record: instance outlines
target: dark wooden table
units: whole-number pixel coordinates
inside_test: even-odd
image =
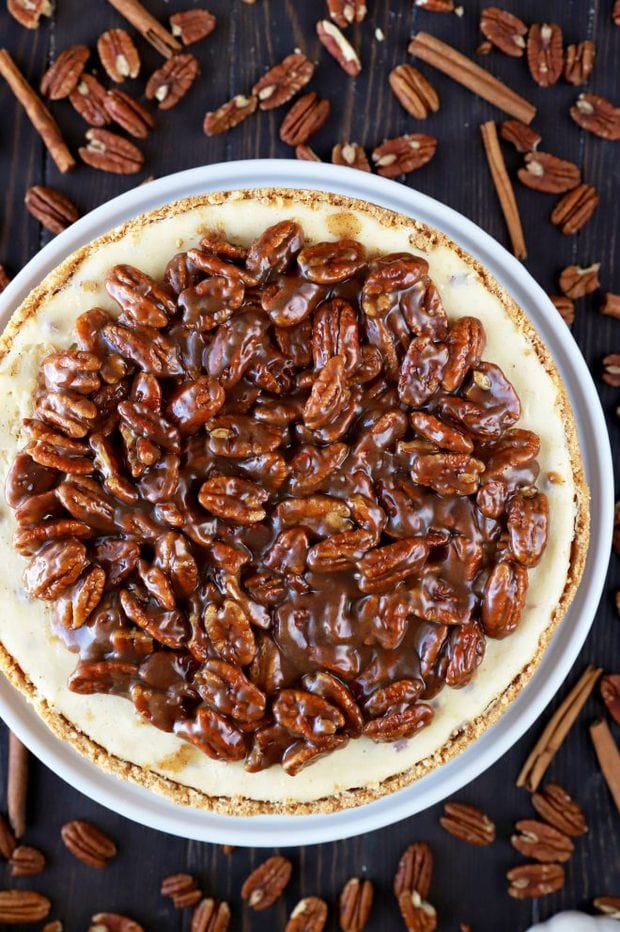
[[[620,832],[611,798],[596,764],[586,725],[602,708],[594,695],[549,772],[583,803],[591,827],[568,866],[565,890],[544,900],[517,902],[506,896],[504,872],[521,860],[508,842],[514,820],[531,815],[527,793],[514,787],[517,772],[542,727],[541,722],[492,768],[458,794],[458,799],[481,805],[497,822],[498,840],[490,849],[473,849],[447,835],[439,826],[440,805],[380,832],[337,843],[290,850],[295,874],[283,900],[265,914],[244,913],[238,896],[242,880],[264,855],[261,850],[238,850],[226,857],[217,846],[184,841],[136,825],[92,803],[34,760],[30,785],[27,840],[45,850],[50,864],[43,876],[14,884],[44,891],[55,901],[52,916],[62,918],[68,931],[84,930],[92,913],[101,910],[125,911],[151,930],[189,929],[189,915],[175,912],[158,893],[162,876],[184,870],[198,877],[206,893],[231,901],[234,930],[282,930],[289,910],[302,895],[319,894],[330,902],[333,929],[338,893],[349,876],[363,874],[375,882],[376,899],[370,930],[392,930],[402,927],[390,886],[400,853],[413,839],[430,842],[437,862],[430,898],[439,911],[441,930],[456,930],[466,920],[476,932],[518,932],[564,908],[587,908],[595,894],[620,893]],[[387,86],[389,69],[406,59],[409,35],[422,27],[471,54],[478,44],[479,0],[466,0],[463,18],[414,10],[412,0],[369,0],[369,18],[351,33],[365,65],[358,80],[349,79],[319,45],[313,26],[326,7],[322,0],[259,0],[253,7],[236,0],[208,0],[219,21],[215,35],[191,49],[201,61],[202,75],[185,100],[170,112],[157,114],[157,129],[143,146],[148,161],[138,179],[104,174],[80,165],[68,177],[59,175],[23,113],[0,80],[0,174],[3,200],[0,216],[0,261],[14,274],[49,238],[23,207],[24,192],[32,184],[49,184],[68,194],[84,213],[147,178],[203,164],[256,156],[287,157],[292,153],[277,139],[282,110],[258,115],[225,136],[208,139],[202,133],[203,115],[236,93],[246,92],[265,69],[298,46],[320,62],[311,86],[332,101],[332,117],[311,144],[327,160],[334,143],[351,139],[371,148],[384,138],[420,128],[439,137],[438,153],[431,164],[403,181],[463,212],[503,243],[508,239],[482,151],[478,124],[503,115],[450,80],[423,66],[441,95],[441,112],[419,125],[402,110]],[[620,188],[620,146],[577,130],[567,112],[578,91],[562,82],[550,90],[540,90],[530,78],[525,62],[494,53],[483,63],[540,107],[535,125],[543,135],[542,149],[575,161],[601,195],[601,207],[579,236],[564,238],[547,220],[554,198],[516,186],[530,255],[525,265],[550,294],[558,271],[567,264],[601,261],[603,289],[620,293],[620,257],[617,219]],[[123,21],[104,0],[58,0],[55,18],[33,33],[14,24],[1,4],[0,38],[35,86],[54,55],[73,42],[94,44],[102,31]],[[620,102],[620,30],[612,24],[610,0],[508,0],[504,5],[530,23],[543,16],[562,25],[566,42],[594,39],[598,55],[590,89]],[[620,393],[600,383],[601,356],[620,349],[620,323],[597,313],[598,295],[579,302],[573,333],[597,380],[616,450],[620,449],[619,421],[615,413]],[[572,684],[587,662],[618,669],[620,625],[613,603],[613,590],[620,585],[620,560],[613,555],[608,584],[591,633],[568,681]],[[59,829],[66,820],[78,817],[99,822],[119,843],[119,856],[106,872],[94,872],[74,860],[60,842]],[[87,128],[68,103],[60,102],[53,110],[74,152]],[[147,0],[150,9],[163,21],[171,12],[191,5],[187,0]],[[138,38],[145,75],[162,62],[155,51]],[[506,146],[507,165],[515,170],[520,158]],[[145,85],[140,79],[127,85],[139,95]],[[1,779],[5,777],[6,751],[3,747]]]

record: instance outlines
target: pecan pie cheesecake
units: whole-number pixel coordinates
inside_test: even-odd
[[[229,813],[320,812],[360,804],[402,787],[458,753],[505,711],[534,670],[578,585],[588,541],[588,499],[570,406],[551,357],[523,313],[486,270],[437,230],[364,202],[305,191],[261,190],[213,194],[181,201],[133,220],[75,253],[46,278],[15,312],[0,343],[0,465],[6,492],[0,529],[0,656],[3,668],[56,733],[98,764],[184,803]]]

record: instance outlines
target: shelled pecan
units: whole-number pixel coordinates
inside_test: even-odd
[[[160,110],[168,110],[175,106],[186,94],[193,84],[200,71],[197,59],[191,53],[181,53],[171,57],[158,69],[152,73],[146,85],[145,94],[148,100],[156,100]]]
[[[92,916],[87,932],[144,932],[143,927],[132,919],[122,914],[106,912],[102,912]]]
[[[345,28],[354,23],[361,23],[365,18],[367,14],[367,9],[366,0],[327,0],[328,11],[331,19],[341,28]]]
[[[594,291],[599,287],[598,273],[600,268],[600,263],[595,263],[587,267],[582,267],[575,265],[569,266],[562,270],[559,277],[559,285],[563,294],[573,299],[581,297]]]
[[[211,136],[227,132],[253,114],[257,108],[258,100],[256,96],[247,97],[243,95],[237,95],[216,110],[207,113],[204,118],[203,129],[206,135]]]
[[[542,138],[532,127],[527,125],[516,119],[511,119],[503,122],[500,127],[500,134],[503,139],[513,144],[518,152],[524,153],[529,152],[534,152],[540,143]]]
[[[106,30],[97,40],[97,50],[101,63],[109,77],[116,83],[121,83],[127,78],[135,78],[139,75],[141,64],[138,52],[132,38],[127,31],[121,28]]]
[[[357,52],[335,23],[328,20],[322,20],[317,23],[316,29],[319,40],[328,52],[348,75],[355,77],[361,72],[361,62]]]
[[[594,67],[596,51],[594,44],[591,40],[586,40],[578,44],[572,44],[566,47],[566,57],[564,69],[564,78],[571,84],[578,86],[587,83]]]
[[[254,910],[261,911],[270,907],[281,895],[290,880],[292,869],[291,861],[281,856],[273,856],[257,867],[245,880],[241,889],[241,896]]]
[[[444,829],[454,836],[473,845],[484,846],[491,844],[495,839],[495,826],[491,819],[481,810],[472,805],[460,803],[446,803],[444,807],[444,814],[440,819],[440,823]]]
[[[79,213],[76,207],[69,198],[52,188],[38,185],[29,188],[26,194],[25,203],[30,214],[36,219],[49,231],[56,234],[61,232],[78,219]]]
[[[436,112],[439,108],[439,98],[437,93],[426,77],[414,67],[408,64],[404,64],[395,67],[390,73],[389,82],[393,92],[405,110],[417,119],[424,119],[432,112]]]
[[[178,909],[182,909],[194,905],[200,901],[202,897],[202,893],[195,880],[191,875],[183,873],[167,876],[162,882],[160,890],[162,896],[167,896],[172,899],[174,907]]]
[[[115,843],[102,831],[90,822],[79,820],[74,820],[65,824],[60,832],[65,845],[72,854],[88,866],[99,869],[105,868],[116,855],[117,851]]]
[[[339,901],[339,921],[342,932],[363,932],[369,920],[373,901],[373,887],[370,880],[353,877],[346,883],[340,894]]]
[[[434,907],[429,903],[422,899],[418,892],[414,891],[405,891],[398,898],[399,906],[404,923],[408,932],[435,932],[437,925],[437,916]]]
[[[19,845],[12,853],[10,859],[11,876],[16,877],[38,875],[43,871],[46,865],[46,859],[44,854],[39,850],[33,847],[25,845]]]
[[[518,833],[511,836],[511,843],[515,849],[526,857],[532,858],[540,862],[564,862],[569,860],[574,850],[574,845],[567,834],[541,821],[527,819],[518,821],[515,826]]]
[[[121,90],[113,89],[107,93],[105,104],[107,112],[112,121],[120,126],[134,138],[146,138],[155,125],[155,121],[151,113],[137,100]]]
[[[589,93],[581,93],[576,102],[570,109],[570,115],[578,126],[602,138],[616,141],[620,139],[620,109],[604,97]]]
[[[414,171],[422,167],[433,158],[437,147],[437,140],[430,135],[418,134],[409,134],[389,140],[385,140],[383,144],[375,148],[372,153],[372,160],[379,174],[391,178]]]
[[[68,96],[68,98],[76,110],[90,126],[101,127],[110,123],[111,119],[107,111],[106,104],[107,93],[104,87],[92,74],[82,74],[77,84]]]
[[[433,867],[433,858],[431,849],[426,843],[417,842],[410,845],[401,856],[394,879],[393,887],[397,900],[402,893],[416,891],[424,901],[427,897],[430,889]]]
[[[269,110],[278,107],[287,102],[310,81],[314,73],[315,67],[305,54],[296,52],[287,57],[281,62],[269,69],[255,84],[252,89],[252,95],[258,99],[258,106],[263,110]]]
[[[363,147],[355,143],[344,143],[335,145],[332,150],[332,160],[333,164],[351,167],[363,171],[370,172],[371,168],[367,157]]]
[[[180,38],[184,46],[196,43],[210,35],[216,27],[216,18],[209,10],[197,8],[175,13],[169,18],[172,36]]]
[[[568,297],[561,295],[552,295],[550,299],[567,325],[570,326],[574,323],[575,317],[575,308],[573,300]]]
[[[548,783],[542,790],[532,795],[532,803],[538,815],[551,825],[570,837],[576,837],[585,834],[588,830],[585,817],[581,808],[562,787],[555,783]]]
[[[565,882],[565,871],[559,864],[530,863],[521,865],[512,869],[507,872],[507,878],[509,882],[508,894],[515,899],[538,898],[561,890]]]
[[[556,24],[543,23],[530,26],[527,41],[527,58],[530,72],[536,83],[545,88],[554,85],[561,76],[564,64],[563,39],[561,28]]]
[[[513,57],[523,57],[526,45],[527,26],[516,16],[505,10],[495,7],[486,7],[481,11],[480,29],[487,40],[506,54]]]
[[[231,916],[231,912],[228,903],[208,898],[204,898],[196,907],[192,916],[191,925],[191,932],[228,932]]]
[[[322,932],[327,921],[328,911],[327,904],[321,899],[315,896],[311,896],[300,900],[293,910],[285,928],[285,932]]]
[[[141,170],[144,162],[144,157],[141,151],[132,143],[120,136],[106,130],[93,128],[86,133],[87,145],[79,148],[78,152],[83,161],[90,166],[100,170],[118,174],[133,174]]]
[[[54,101],[68,97],[77,85],[90,55],[90,51],[86,45],[73,45],[61,52],[44,74],[40,84],[41,93]]]
[[[319,98],[315,92],[310,92],[299,99],[288,112],[283,121],[280,130],[280,140],[289,145],[295,147],[306,143],[310,137],[320,130],[329,118],[331,106],[328,100]]]
[[[554,208],[550,216],[551,222],[560,228],[562,233],[566,235],[571,235],[579,231],[588,221],[598,206],[599,198],[595,189],[592,185],[581,184],[564,195]]]
[[[51,0],[7,0],[7,7],[8,11],[19,24],[30,29],[37,29],[42,16],[50,17],[53,12],[53,5]]]
[[[0,922],[5,923],[10,926],[30,924],[42,921],[48,916],[51,908],[51,903],[49,899],[38,892],[19,889],[0,891]]]
[[[551,154],[537,151],[525,154],[525,166],[518,171],[519,180],[529,188],[548,193],[562,193],[571,190],[579,185],[581,181],[581,173],[577,165],[567,160],[563,160]]]

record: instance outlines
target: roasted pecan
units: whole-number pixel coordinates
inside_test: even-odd
[[[44,228],[56,234],[61,232],[78,219],[79,213],[73,202],[64,195],[52,188],[38,185],[29,188],[26,193],[25,204],[30,214],[41,223]]]
[[[319,39],[328,52],[348,75],[355,77],[361,72],[361,64],[358,54],[334,22],[327,20],[321,20],[317,22],[316,29]]]
[[[366,0],[327,0],[327,4],[330,17],[340,28],[345,28],[349,25],[362,22],[365,18],[367,13],[367,9]]]
[[[398,898],[399,906],[404,923],[408,932],[434,932],[437,927],[437,918],[435,909],[418,894],[416,890],[411,891],[407,890],[402,893]]]
[[[244,882],[241,889],[241,896],[254,910],[261,911],[270,907],[281,895],[289,882],[292,871],[292,865],[289,860],[281,856],[272,856],[254,869]]]
[[[99,869],[105,868],[116,855],[117,851],[115,843],[103,832],[96,826],[89,822],[82,820],[74,820],[65,824],[61,830],[61,836],[65,845],[72,854],[88,866]]]
[[[394,879],[393,889],[397,899],[405,892],[413,893],[415,890],[423,900],[427,897],[430,889],[433,867],[433,858],[431,849],[426,843],[417,842],[410,845],[404,852],[400,859]]]
[[[372,159],[380,175],[391,178],[414,171],[422,167],[433,158],[437,147],[437,140],[432,136],[421,134],[410,134],[387,140],[372,151]]]
[[[167,876],[163,879],[160,889],[161,895],[170,897],[175,908],[182,909],[195,904],[199,902],[202,897],[202,893],[193,876],[185,873],[180,873]]]
[[[102,65],[110,78],[117,83],[122,83],[127,77],[136,78],[140,71],[140,58],[134,42],[126,30],[119,28],[105,31],[97,41],[97,50]]]
[[[328,911],[327,904],[321,899],[317,897],[311,896],[300,900],[293,910],[287,923],[284,932],[322,932],[327,921]]]
[[[497,563],[491,572],[487,580],[484,591],[481,617],[484,629],[487,635],[494,638],[503,638],[512,632],[518,624],[525,604],[528,579],[525,567],[519,564],[507,561]]]
[[[280,128],[280,139],[285,143],[294,147],[305,143],[308,139],[322,128],[329,116],[331,108],[328,100],[319,98],[316,92],[310,92],[300,98],[290,109],[284,119]]]
[[[155,120],[149,111],[138,101],[123,91],[114,89],[107,93],[105,105],[111,120],[119,125],[135,138],[146,138],[155,125]]]
[[[620,675],[616,674],[607,674],[600,680],[600,693],[610,715],[617,724],[620,724]]]
[[[502,138],[514,145],[517,151],[523,153],[535,151],[540,143],[542,138],[532,127],[527,125],[516,119],[510,119],[503,122],[500,126],[500,134]]]
[[[439,821],[443,828],[456,838],[476,846],[485,846],[493,843],[496,836],[495,826],[491,819],[480,809],[470,804],[456,803],[445,803],[444,814]]]
[[[600,286],[598,275],[600,267],[600,263],[595,263],[590,266],[584,268],[576,265],[566,267],[560,274],[559,279],[559,285],[562,293],[573,299],[579,298],[596,290]]]
[[[288,730],[291,735],[302,738],[320,746],[325,740],[329,740],[337,731],[345,725],[345,719],[339,709],[320,696],[300,690],[284,689],[279,694],[273,706],[273,713],[277,723]]]
[[[509,882],[508,894],[516,899],[536,898],[556,892],[562,889],[565,881],[564,869],[558,864],[533,863],[521,865],[512,869],[507,872],[507,878]]]
[[[86,45],[73,45],[61,52],[42,77],[40,85],[41,93],[53,100],[63,99],[69,96],[76,87],[84,69],[86,63],[90,55],[90,51]]]
[[[536,820],[521,820],[516,823],[517,834],[511,836],[511,843],[514,848],[526,857],[532,858],[540,862],[564,862],[569,860],[574,850],[574,845],[565,833],[551,826]]]
[[[203,127],[205,134],[210,136],[226,132],[243,121],[257,109],[257,98],[252,96],[237,95],[214,111],[208,112],[205,116]]]
[[[564,77],[566,81],[576,86],[584,84],[588,81],[594,66],[596,50],[594,44],[591,40],[586,40],[580,43],[568,45],[566,49],[566,59],[564,69]]]
[[[373,897],[373,887],[370,880],[353,877],[344,885],[339,898],[339,920],[341,932],[363,932],[367,925],[372,907]]]
[[[599,198],[595,188],[591,185],[581,184],[563,196],[554,208],[550,218],[553,224],[559,227],[564,235],[571,235],[579,231],[590,218],[598,206]]]
[[[379,718],[371,720],[364,727],[362,734],[376,742],[391,741],[412,737],[431,722],[434,714],[433,709],[423,703],[419,703],[403,708],[397,707],[387,712]]]
[[[620,109],[604,97],[589,93],[581,93],[576,102],[570,109],[570,114],[575,123],[582,128],[602,138],[616,141],[620,139]]]
[[[567,325],[570,326],[574,323],[575,317],[575,308],[574,303],[569,297],[558,295],[551,295],[550,299]]]
[[[362,592],[380,592],[389,590],[397,583],[411,576],[416,576],[422,568],[428,555],[428,547],[422,538],[409,538],[371,550],[358,561],[358,567],[360,574],[359,586]]]
[[[396,67],[389,73],[389,81],[391,89],[405,110],[415,118],[420,119],[426,118],[430,112],[436,112],[439,108],[439,98],[437,93],[426,77],[410,64],[404,64]]]
[[[101,127],[110,123],[111,119],[107,111],[106,104],[107,91],[94,76],[83,73],[80,77],[79,81],[68,97],[74,107],[87,123],[94,127]]]
[[[40,874],[44,869],[46,865],[46,860],[45,856],[39,849],[25,845],[20,845],[14,849],[10,857],[10,869],[12,877],[31,876]]]
[[[206,9],[191,9],[173,14],[169,19],[172,35],[181,39],[184,46],[188,46],[205,38],[216,28],[216,17]]]
[[[546,544],[548,520],[548,502],[546,497],[542,492],[531,495],[521,494],[517,495],[512,499],[508,511],[508,521],[507,526],[509,538],[509,549],[515,560],[525,566],[535,566],[539,562]]]
[[[581,181],[581,174],[579,168],[574,163],[560,159],[548,153],[536,152],[528,152],[525,156],[525,167],[518,170],[518,177],[523,184],[535,190],[551,193],[562,193],[578,186]]]
[[[20,889],[0,891],[0,922],[5,923],[10,926],[32,924],[46,919],[51,909],[51,901],[41,893]]]
[[[93,915],[87,932],[144,932],[143,927],[130,918],[122,914],[105,912]]]
[[[148,100],[156,100],[160,110],[171,109],[184,97],[191,87],[199,73],[200,69],[197,59],[191,53],[181,53],[171,57],[158,69],[150,76],[145,89],[145,94]]]
[[[285,273],[289,268],[294,258],[302,248],[304,243],[304,236],[303,231],[297,222],[290,220],[285,220],[270,227],[254,240],[250,247],[246,260],[246,268],[260,279],[264,279],[271,273]]]
[[[260,109],[269,110],[280,106],[288,101],[311,80],[316,66],[301,52],[295,52],[287,57],[281,62],[268,70],[256,83],[252,89],[252,95],[257,98]]]
[[[230,908],[226,902],[205,898],[197,905],[192,916],[191,927],[191,932],[228,932],[230,922],[231,914]]]
[[[91,129],[86,133],[87,145],[79,148],[78,152],[85,163],[96,169],[118,174],[133,174],[141,170],[144,162],[144,157],[141,151],[132,143],[118,135],[102,129]]]
[[[24,585],[31,596],[49,601],[53,601],[70,585],[76,581],[87,562],[86,549],[82,543],[75,538],[69,537],[63,540],[51,541],[43,544],[31,561],[24,574]]]
[[[481,11],[480,30],[489,41],[507,55],[514,57],[522,57],[526,46],[525,37],[527,33],[527,26],[516,16],[505,10],[495,7],[487,7]]]
[[[564,63],[563,42],[562,30],[556,23],[531,24],[527,40],[527,59],[531,75],[540,87],[549,87],[557,82],[562,73]]]
[[[362,146],[356,143],[345,143],[335,145],[332,150],[331,158],[333,164],[355,168],[362,171],[371,172],[369,161]]]

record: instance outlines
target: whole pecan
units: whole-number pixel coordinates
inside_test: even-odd
[[[480,29],[486,39],[506,54],[513,57],[522,57],[525,49],[525,37],[527,33],[527,26],[516,16],[505,10],[495,7],[486,7],[481,11]]]
[[[97,40],[97,49],[100,60],[108,76],[117,83],[122,83],[127,77],[136,78],[139,74],[141,65],[139,55],[132,38],[126,30],[118,28],[105,31]]]
[[[489,817],[479,808],[469,804],[457,803],[445,803],[444,814],[439,821],[443,828],[455,837],[476,846],[486,846],[494,842],[496,835],[495,825]]]
[[[316,29],[319,40],[346,73],[355,78],[361,72],[361,64],[358,54],[334,22],[327,20],[321,20],[317,22]]]
[[[526,857],[532,858],[541,862],[564,862],[569,860],[574,850],[574,845],[566,834],[551,826],[536,820],[521,820],[516,823],[517,834],[511,835],[511,843],[514,848]]]
[[[408,932],[434,932],[437,927],[437,916],[434,907],[423,899],[417,891],[411,891],[407,890],[400,894],[398,898],[398,902],[402,917]]]
[[[270,907],[281,895],[289,882],[292,871],[292,865],[289,860],[281,856],[274,856],[269,858],[252,871],[241,886],[241,896],[255,911],[261,911]]]
[[[258,100],[256,96],[237,95],[214,111],[207,112],[204,119],[203,130],[207,136],[220,134],[228,131],[254,113],[258,105]]]
[[[408,846],[401,857],[395,874],[393,886],[397,900],[403,893],[416,891],[424,901],[427,897],[430,889],[433,867],[433,858],[431,849],[426,843],[417,842]]]
[[[191,932],[228,932],[230,923],[231,913],[230,908],[226,902],[205,898],[196,907],[192,916],[191,925]]]
[[[509,882],[508,894],[516,899],[536,898],[556,892],[562,889],[565,881],[564,869],[559,864],[533,863],[521,865],[512,869],[507,872],[507,878]]]
[[[570,326],[574,323],[575,317],[575,306],[573,300],[565,296],[559,295],[551,295],[550,299],[567,325]]]
[[[584,268],[576,265],[566,267],[560,274],[559,279],[559,285],[562,292],[569,297],[575,299],[595,291],[600,286],[598,275],[600,267],[600,263],[595,263],[590,266]]]
[[[602,138],[616,141],[620,139],[620,108],[616,106],[607,99],[599,95],[588,93],[581,93],[576,102],[570,109],[570,114],[575,123],[582,128]]]
[[[613,720],[620,725],[620,675],[616,674],[607,674],[600,680],[600,692],[609,713]]]
[[[422,539],[416,538],[408,538],[370,550],[357,562],[360,575],[359,588],[364,592],[377,592],[386,591],[399,582],[410,576],[414,576],[419,573],[428,555],[428,547]]]
[[[152,115],[140,102],[123,91],[114,89],[107,93],[105,105],[111,120],[119,125],[135,138],[146,138],[155,125],[155,121]]]
[[[90,55],[90,51],[86,45],[73,45],[62,51],[44,74],[41,80],[40,87],[41,93],[53,100],[63,99],[69,96],[78,84],[86,63]]]
[[[65,824],[61,830],[61,836],[65,845],[72,854],[88,866],[99,869],[105,868],[116,855],[117,851],[115,843],[102,831],[90,822],[82,820],[74,820]]]
[[[0,922],[9,926],[32,924],[44,920],[48,916],[51,909],[51,902],[48,898],[37,892],[20,889],[0,891]]]
[[[596,190],[592,185],[582,184],[565,194],[555,206],[550,216],[551,222],[558,227],[564,235],[571,235],[579,231],[589,220],[598,206],[599,198]]]
[[[549,87],[557,82],[562,73],[564,61],[562,29],[556,24],[543,23],[530,26],[527,42],[527,58],[530,71],[533,78],[541,87]]]
[[[293,910],[286,925],[284,932],[322,932],[327,921],[328,911],[327,904],[321,899],[317,897],[311,896],[300,900]]]
[[[205,628],[216,651],[223,660],[240,666],[244,666],[251,662],[256,650],[255,641],[247,615],[241,606],[231,599],[224,599],[222,605],[218,608],[214,603],[207,606],[204,617]]]
[[[193,684],[205,702],[220,712],[240,722],[258,721],[265,713],[266,697],[244,674],[242,670],[237,667],[219,660],[212,659],[206,661],[194,677]]]
[[[341,28],[345,28],[354,23],[359,23],[363,21],[367,14],[367,9],[366,0],[327,0],[328,11],[331,19]]]
[[[523,153],[535,151],[540,143],[542,138],[539,133],[531,127],[515,119],[510,119],[503,122],[500,126],[500,134],[503,139],[512,143],[515,147],[517,151]]]
[[[216,17],[206,9],[189,9],[172,15],[169,19],[172,35],[181,39],[184,46],[195,43],[205,38],[212,33],[216,26]]]
[[[580,43],[568,45],[566,49],[566,59],[564,69],[564,78],[571,84],[578,86],[587,83],[594,66],[596,52],[594,44],[591,40],[586,40]]]
[[[269,69],[255,84],[252,89],[252,95],[258,99],[258,106],[263,110],[269,110],[278,107],[287,102],[310,81],[314,73],[315,65],[301,52],[295,52],[287,57],[281,62]]]
[[[424,119],[432,112],[436,112],[439,108],[439,98],[437,93],[426,77],[416,68],[408,64],[404,64],[395,67],[389,74],[389,81],[391,89],[405,110],[417,119]]]
[[[197,59],[191,53],[181,53],[172,56],[150,76],[145,89],[145,94],[148,100],[157,100],[159,109],[165,110],[171,109],[184,97],[191,87],[199,73],[200,69]]]
[[[133,174],[140,171],[144,162],[144,157],[142,153],[136,146],[117,134],[101,129],[91,129],[86,133],[87,145],[79,148],[78,152],[83,161],[90,166],[99,170],[120,174]]]
[[[52,188],[39,185],[28,188],[24,202],[30,214],[36,219],[49,231],[56,234],[61,232],[78,219],[79,213],[73,202],[64,195]]]
[[[53,5],[51,0],[7,0],[7,7],[8,11],[19,24],[27,28],[32,29],[38,28],[41,16],[51,16],[53,12]]]
[[[353,877],[344,885],[339,898],[339,920],[341,932],[362,932],[366,928],[372,907],[373,897],[373,887],[370,880]]]
[[[344,143],[342,144],[337,144],[333,147],[331,157],[333,164],[347,166],[368,172],[372,171],[363,147],[355,143]]]
[[[579,168],[573,163],[547,153],[537,152],[528,152],[525,156],[525,167],[518,170],[518,177],[522,183],[535,190],[551,193],[562,193],[578,186],[581,181],[581,174]]]
[[[328,100],[319,98],[316,92],[310,92],[299,99],[288,112],[284,119],[280,128],[280,139],[285,143],[294,147],[303,144],[323,126],[329,117],[331,107]]]
[[[386,140],[372,151],[372,159],[379,174],[391,178],[416,170],[422,167],[433,158],[437,147],[437,140],[432,136],[421,134],[410,134]]]
[[[20,845],[14,849],[9,860],[11,872],[11,876],[16,877],[37,875],[43,871],[46,865],[46,859],[44,854],[36,848],[25,845]]]
[[[129,917],[116,913],[109,913],[98,913],[92,916],[90,922],[87,932],[144,932],[143,927]]]
[[[202,893],[195,880],[190,874],[180,873],[167,876],[162,880],[160,891],[163,896],[167,896],[172,899],[174,907],[178,909],[182,909],[195,904],[199,902],[202,897]]]
[[[209,511],[217,516],[222,517],[237,523],[250,525],[263,520],[266,511],[261,507],[268,497],[268,493],[255,483],[239,478],[223,476],[214,476],[208,480],[201,486],[198,497],[201,504]]]
[[[298,254],[298,264],[303,276],[312,282],[319,284],[335,284],[353,276],[362,269],[365,264],[366,259],[364,247],[353,239],[342,239],[335,242],[319,243],[313,246],[307,246]]]
[[[285,220],[271,227],[252,242],[246,260],[246,267],[259,278],[263,279],[270,273],[274,272],[283,273],[288,270],[292,262],[303,246],[304,242],[304,236],[303,231],[297,222],[290,220]]]

